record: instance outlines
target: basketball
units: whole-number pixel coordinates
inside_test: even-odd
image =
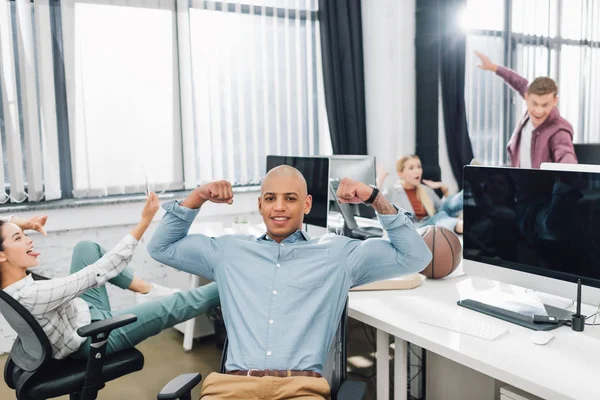
[[[458,236],[446,228],[433,226],[426,226],[419,229],[420,233],[432,254],[432,260],[426,268],[421,273],[428,278],[437,279],[443,278],[451,274],[458,266],[462,259],[462,247]]]

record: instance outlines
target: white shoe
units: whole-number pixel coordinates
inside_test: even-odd
[[[147,302],[157,300],[166,297],[170,296],[181,291],[180,289],[170,288],[166,287],[153,283],[152,288],[149,292],[145,294],[137,293],[135,295],[136,304],[141,304]]]

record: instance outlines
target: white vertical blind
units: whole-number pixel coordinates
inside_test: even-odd
[[[62,17],[63,32],[69,32],[69,39],[64,42],[65,66],[73,175],[74,197],[84,197],[143,192],[146,176],[154,191],[183,189],[182,121],[184,117],[185,129],[189,129],[189,114],[181,115],[177,27],[178,16],[175,11],[175,3],[169,0],[131,0],[125,1],[67,0],[61,4],[64,11]],[[184,92],[183,108],[189,107],[189,100]]]
[[[4,122],[3,132],[6,143],[0,143],[2,148],[0,171],[0,203],[49,200],[61,198],[58,139],[54,85],[54,72],[51,37],[49,0],[37,0],[33,3],[28,0],[0,0],[0,102],[3,106],[0,110],[0,120]]]
[[[34,2],[35,26],[37,45],[38,74],[40,125],[40,130],[42,141],[44,191],[46,200],[53,200],[61,198],[60,175],[60,166],[58,146],[58,135],[56,111],[54,76],[54,62],[52,50],[52,37],[50,19],[50,9],[49,0],[37,0]]]
[[[215,179],[228,179],[238,185],[257,184],[265,172],[265,156],[269,154],[306,155],[329,154],[330,148],[324,109],[316,0],[290,0],[285,2],[269,0],[60,0],[60,35],[52,31],[50,0],[0,0],[0,147],[0,203],[61,199],[61,161],[59,155],[59,141],[69,139],[73,196],[84,197],[143,192],[147,177],[153,190],[190,189],[199,183]],[[66,91],[66,109],[68,132],[59,132],[56,97],[63,84]],[[61,60],[54,60],[54,40],[63,39],[59,44]]]
[[[197,180],[196,173],[196,168],[194,160],[195,155],[194,126],[194,108],[193,85],[190,62],[185,62],[191,58],[188,0],[177,0],[176,7],[178,36],[173,40],[177,40],[178,60],[180,75],[179,77],[180,81],[179,89],[180,93],[181,117],[182,140],[183,146],[184,176],[184,187],[187,189],[193,189],[196,185]]]
[[[21,102],[22,117],[24,132],[25,158],[27,169],[28,195],[29,201],[39,201],[44,197],[42,171],[42,160],[40,130],[38,114],[39,108],[37,94],[37,86],[32,15],[32,3],[28,0],[15,0],[17,23],[17,45],[19,57]]]
[[[10,186],[10,200],[13,202],[21,202],[27,200],[27,195],[25,189],[21,141],[21,131],[19,121],[19,116],[16,75],[15,66],[14,43],[12,31],[13,27],[9,0],[0,0],[0,50],[1,54],[0,77],[4,119],[5,123],[6,151],[8,179]]]
[[[316,3],[309,0],[296,0],[277,2],[256,0],[250,1],[206,1],[196,0],[191,3],[190,13],[191,61],[194,87],[196,140],[204,145],[196,147],[197,176],[201,179],[228,179],[241,185],[256,183],[264,173],[264,157],[269,154],[296,155],[311,155],[320,153],[318,116],[322,113],[316,94],[320,80],[321,68],[315,55],[317,47]],[[209,158],[213,175],[203,173],[208,163]]]

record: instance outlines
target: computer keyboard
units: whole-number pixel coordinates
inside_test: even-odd
[[[457,315],[451,315],[434,312],[426,315],[420,318],[420,322],[425,324],[442,328],[472,336],[492,341],[508,332],[508,329],[489,323],[471,320]]]

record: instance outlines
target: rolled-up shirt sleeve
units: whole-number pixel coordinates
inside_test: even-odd
[[[431,259],[431,253],[421,236],[417,231],[410,219],[411,213],[394,205],[399,212],[392,215],[377,215],[383,229],[387,232],[389,240],[381,238],[368,239],[363,241],[357,240],[350,240],[347,245],[347,257],[346,264],[349,269],[352,282],[352,286],[358,286],[380,280],[389,279],[421,271],[427,266]]]

